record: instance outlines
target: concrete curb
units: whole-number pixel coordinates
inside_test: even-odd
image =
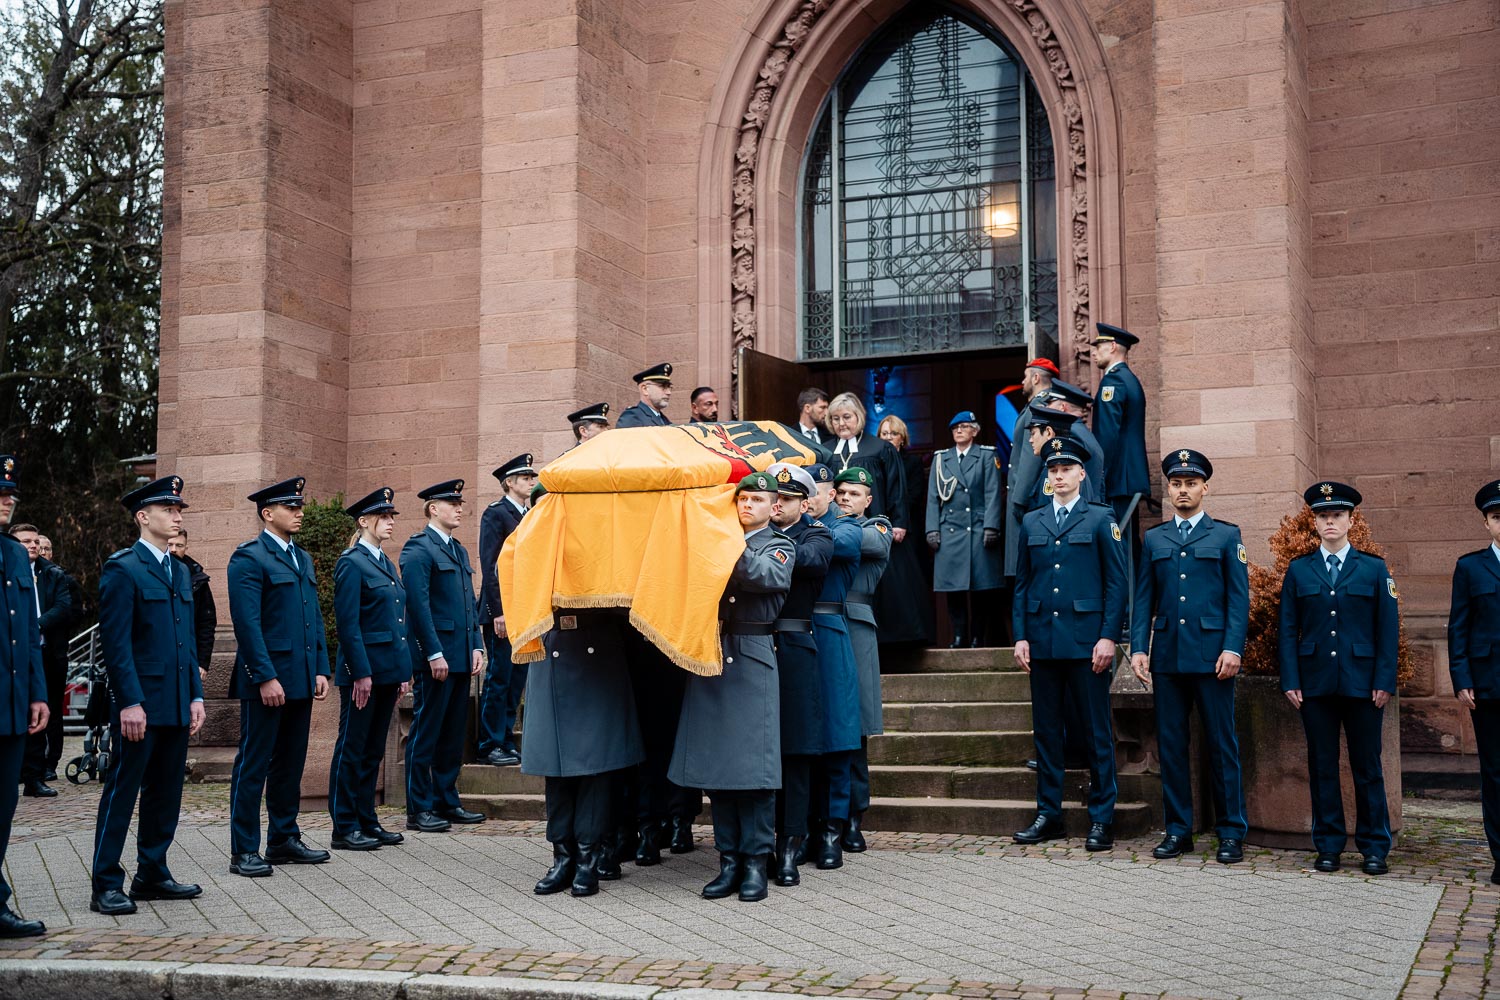
[[[472,1000],[480,996],[505,1000],[726,1000],[742,996],[746,991],[702,989],[672,989],[654,986],[509,977],[490,977],[347,969],[243,965],[239,964],[53,959],[0,960],[0,1000],[41,1000],[54,997],[69,1000],[355,1000]]]

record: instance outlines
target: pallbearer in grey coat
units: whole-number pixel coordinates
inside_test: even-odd
[[[859,566],[845,600],[846,616],[859,679],[861,726],[861,743],[851,762],[850,816],[842,838],[843,850],[857,853],[864,852],[866,845],[862,832],[862,818],[870,803],[870,788],[868,758],[868,737],[883,733],[883,711],[877,626],[873,603],[873,595],[888,565],[893,542],[891,525],[884,516],[865,518],[872,496],[867,470],[851,467],[836,477],[836,502],[843,512],[859,521],[862,532]]]
[[[1003,517],[999,463],[993,448],[974,443],[981,429],[974,412],[967,410],[957,413],[949,423],[955,446],[936,453],[929,478],[926,523],[927,542],[935,551],[933,590],[947,594],[947,605],[954,632],[952,648],[982,645],[987,622],[992,616],[995,593],[1004,583],[1001,526]]]
[[[614,823],[610,813],[610,772],[637,765],[646,758],[633,693],[623,653],[625,631],[630,628],[621,610],[558,610],[556,628],[544,638],[545,657],[529,667],[525,692],[526,712],[521,771],[545,777],[547,837],[554,847],[554,865],[533,890],[543,896],[570,888],[574,895],[590,895],[597,891],[603,839]]]
[[[723,673],[716,677],[688,677],[668,778],[680,786],[705,788],[712,802],[715,842],[721,856],[720,874],[702,890],[706,898],[723,898],[738,889],[741,901],[756,901],[767,896],[767,862],[774,845],[775,790],[781,785],[779,695],[773,627],[791,582],[795,561],[795,545],[769,525],[779,490],[774,476],[754,472],[741,480],[736,493],[737,514],[745,535],[745,549],[733,571],[720,604]]]

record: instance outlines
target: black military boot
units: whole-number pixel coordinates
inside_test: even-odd
[[[602,848],[597,844],[579,844],[578,849],[578,856],[571,885],[571,894],[576,897],[589,896],[599,891],[598,861]]]
[[[798,870],[797,854],[802,851],[805,837],[800,836],[785,836],[778,838],[776,850],[777,868],[775,880],[777,885],[785,887],[800,885],[800,874]]]
[[[573,880],[576,863],[576,845],[559,843],[553,845],[554,853],[554,861],[552,866],[544,877],[534,886],[534,892],[539,895],[547,895],[556,893],[568,888]]]
[[[717,877],[704,886],[701,895],[708,899],[718,899],[727,897],[739,889],[743,876],[743,868],[740,856],[733,853],[720,853],[720,871]]]
[[[765,853],[752,856],[745,856],[743,863],[743,876],[739,889],[739,901],[752,902],[763,900],[768,896],[768,857]]]
[[[674,854],[680,854],[692,852],[695,848],[692,827],[692,817],[678,815],[671,818],[670,852]]]
[[[637,866],[646,867],[657,865],[662,862],[659,839],[660,824],[655,821],[641,825],[639,832],[639,845],[636,850],[634,861]]]
[[[862,813],[852,813],[842,839],[842,847],[845,852],[856,853],[866,852],[867,845],[861,829]]]
[[[843,861],[841,840],[843,835],[845,821],[837,819],[827,820],[819,841],[816,866],[819,870],[829,870],[841,868]]]
[[[596,869],[599,881],[612,881],[621,879],[622,875],[621,864],[619,852],[621,835],[617,831],[602,838],[601,842],[595,853],[597,857]]]

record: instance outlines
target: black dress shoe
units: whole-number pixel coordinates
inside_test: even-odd
[[[1319,872],[1330,873],[1339,871],[1341,867],[1339,854],[1319,853],[1314,863],[1314,869]]]
[[[743,902],[753,902],[763,900],[768,897],[767,856],[763,854],[745,857],[743,864],[743,875],[738,892],[738,899]]]
[[[692,818],[685,816],[673,816],[671,823],[670,853],[677,854],[689,853],[695,850],[692,827]]]
[[[1389,870],[1385,857],[1372,855],[1365,857],[1361,865],[1361,870],[1365,875],[1379,876],[1388,874]]]
[[[460,806],[450,809],[437,811],[438,816],[452,823],[464,825],[472,825],[484,822],[486,818],[484,814],[467,810]]]
[[[982,648],[982,639],[979,637],[974,637],[970,643],[970,648]]]
[[[346,835],[334,835],[330,841],[330,847],[335,850],[354,851],[372,851],[377,850],[383,845],[381,840],[362,831],[354,831]]]
[[[1061,819],[1050,819],[1039,813],[1032,824],[1025,829],[1014,834],[1012,839],[1017,843],[1025,845],[1036,844],[1046,841],[1060,839],[1065,836],[1064,827]]]
[[[548,895],[557,893],[569,888],[573,882],[577,847],[569,844],[553,844],[553,865],[539,882],[534,887],[534,893],[540,895]]]
[[[90,910],[107,915],[125,915],[135,913],[138,906],[122,891],[118,889],[109,889],[93,893],[90,904]]]
[[[1491,884],[1500,885],[1500,864],[1497,864],[1492,870],[1490,878]]]
[[[169,879],[156,883],[148,883],[133,879],[129,891],[129,898],[133,900],[154,900],[161,901],[184,900],[195,898],[202,894],[202,887],[197,884],[182,884]]]
[[[520,757],[512,752],[502,749],[497,749],[490,752],[485,759],[486,763],[493,766],[514,766],[520,764]]]
[[[327,862],[331,856],[328,851],[310,848],[303,843],[299,837],[293,837],[279,844],[268,845],[263,855],[268,864],[319,864]]]
[[[49,768],[45,773],[42,780],[48,782],[58,781],[58,776],[57,771],[53,768]]]
[[[720,853],[720,871],[717,877],[704,886],[700,894],[705,898],[710,899],[725,898],[738,890],[743,877],[743,871],[740,857],[733,853]]]
[[[819,837],[817,846],[816,867],[820,870],[833,870],[841,868],[843,863],[842,839],[846,820],[830,819],[825,822],[824,828]]]
[[[1113,849],[1114,841],[1111,824],[1092,823],[1085,842],[1086,851],[1097,852]]]
[[[854,853],[864,853],[867,849],[867,845],[861,829],[862,815],[857,813],[851,815],[841,841],[842,848],[845,852]]]
[[[800,877],[796,857],[803,844],[804,838],[800,836],[783,836],[778,839],[776,850],[776,871],[775,880],[777,885],[785,887],[800,885]]]
[[[1032,771],[1037,771],[1039,766],[1038,764],[1038,760],[1034,758],[1030,758],[1025,763],[1026,768]]]
[[[659,838],[660,826],[655,822],[641,825],[639,832],[639,839],[633,862],[638,866],[647,867],[660,864],[662,859],[660,851]]]
[[[616,836],[607,837],[596,851],[597,858],[596,869],[598,881],[613,881],[620,880],[623,875],[621,863],[617,853],[615,842]]]
[[[1237,839],[1228,838],[1220,840],[1215,859],[1218,863],[1226,865],[1238,863],[1244,860],[1243,842]]]
[[[955,635],[950,645],[949,649],[959,649],[968,647],[968,642],[962,635]]]
[[[371,829],[362,831],[366,836],[374,838],[383,846],[393,846],[404,842],[404,836],[401,832],[389,831],[377,825]]]
[[[406,825],[407,830],[426,832],[445,832],[451,828],[451,823],[434,812],[426,811],[408,815]]]
[[[231,874],[247,877],[267,877],[273,874],[274,870],[260,854],[252,852],[233,855],[231,859],[230,870]]]
[[[597,867],[600,850],[599,846],[594,844],[579,844],[578,854],[570,889],[571,895],[578,897],[590,896],[598,892],[599,882]]]
[[[39,920],[27,920],[20,917],[3,904],[0,904],[0,938],[19,938],[39,936],[45,933],[46,929],[44,923]]]
[[[57,790],[47,785],[42,779],[31,779],[23,782],[23,794],[27,797],[55,797],[59,794]]]
[[[1161,842],[1151,853],[1154,858],[1165,860],[1179,857],[1185,853],[1193,851],[1194,845],[1191,836],[1167,834]]]

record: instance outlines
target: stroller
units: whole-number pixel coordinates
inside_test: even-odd
[[[84,712],[85,735],[82,755],[71,760],[66,766],[65,775],[70,782],[81,785],[95,780],[102,780],[113,763],[114,755],[110,726],[111,718],[111,700],[106,672],[99,657],[92,657],[87,672],[90,684],[88,702]]]

